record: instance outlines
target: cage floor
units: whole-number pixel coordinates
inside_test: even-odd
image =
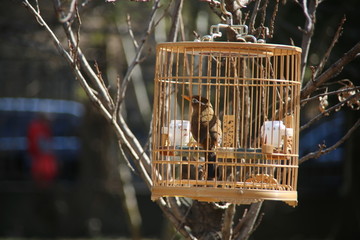
[[[191,180],[183,179],[181,180],[175,179],[173,180],[161,180],[157,182],[159,186],[170,187],[204,187],[208,188],[227,189],[244,189],[259,190],[257,189],[264,190],[272,190],[287,191],[291,191],[294,189],[288,185],[280,184],[273,182],[263,183],[265,182],[256,182],[252,181],[240,182],[234,182],[214,180]]]
[[[161,197],[186,197],[198,200],[198,201],[213,202],[227,202],[237,204],[248,204],[256,202],[263,200],[277,200],[286,202],[290,206],[297,206],[297,191],[285,190],[255,189],[243,187],[218,187],[222,185],[212,186],[208,185],[202,186],[200,185],[196,186],[186,185],[180,186],[181,185],[175,186],[154,186],[152,189],[152,200],[155,200]],[[238,185],[246,186],[250,187],[249,184],[243,184]],[[221,183],[217,182],[219,184]]]

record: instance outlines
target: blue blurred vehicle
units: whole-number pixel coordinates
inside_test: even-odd
[[[81,142],[79,136],[79,129],[84,113],[84,106],[80,103],[74,101],[64,100],[29,98],[0,98],[0,181],[25,180],[29,180],[30,176],[30,160],[28,152],[27,132],[30,122],[40,114],[45,114],[49,118],[53,137],[52,140],[52,149],[57,159],[59,167],[59,172],[58,179],[71,181],[76,178],[81,147]]]

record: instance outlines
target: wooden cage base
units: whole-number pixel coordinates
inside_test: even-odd
[[[152,194],[151,199],[154,201],[162,197],[186,197],[194,199],[199,201],[210,202],[226,202],[236,204],[249,204],[260,201],[265,200],[276,200],[283,201],[289,205],[295,207],[297,204],[297,191],[268,190],[262,189],[231,188],[224,188],[202,187],[190,187],[168,186],[156,186],[152,188]]]

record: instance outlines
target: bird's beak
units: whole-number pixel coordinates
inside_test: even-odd
[[[191,101],[191,98],[189,96],[183,95],[182,96],[183,98],[189,101]]]

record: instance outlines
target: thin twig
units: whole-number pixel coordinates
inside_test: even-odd
[[[76,45],[74,51],[74,64],[77,64],[78,61],[77,58],[78,53],[77,55],[80,45],[80,28],[82,23],[78,9],[77,4],[75,4],[76,17],[78,20],[78,27],[76,33]]]
[[[322,84],[322,86],[317,89],[319,90],[323,88],[327,88],[336,84],[340,84],[344,86],[348,85],[343,83],[345,82],[343,81],[347,81],[347,79],[343,79],[341,80],[329,82]]]
[[[73,64],[73,60],[69,53],[67,52],[57,37],[48,25],[47,25],[45,21],[40,14],[40,11],[36,10],[28,1],[29,0],[23,0],[22,2],[25,7],[26,7],[39,23],[40,26],[43,26],[50,36],[53,41],[55,46],[60,54],[66,59],[69,64]]]
[[[261,21],[260,26],[265,26],[266,16],[266,11],[268,6],[269,0],[265,0],[264,4],[263,5],[260,10],[262,11],[260,11],[261,13]]]
[[[72,0],[70,4],[70,6],[69,11],[67,15],[60,18],[59,19],[60,22],[63,23],[70,21],[72,21],[72,20],[75,15],[77,10],[76,11],[77,7],[76,8],[77,4],[77,0]]]
[[[107,90],[105,91],[109,94],[108,90],[103,79],[102,74],[96,61],[94,65],[96,72],[97,78],[98,78],[101,85],[102,85],[101,88]],[[111,110],[114,111],[113,108],[114,110],[113,102],[111,96],[109,95],[109,97],[111,101],[111,105],[107,107]]]
[[[315,77],[317,77],[322,71],[331,53],[333,48],[337,42],[338,40],[341,35],[343,28],[343,26],[346,20],[346,18],[344,15],[337,29],[336,33],[335,33],[331,43],[323,57],[320,63],[315,72]]]
[[[360,92],[355,93],[357,94],[352,95],[344,100],[333,106],[327,109],[316,116],[307,122],[307,123],[300,127],[300,132],[312,125],[315,122],[320,119],[324,116],[327,116],[330,112],[335,110],[342,106],[343,105],[347,102],[359,96],[360,94]]]
[[[106,104],[106,107],[110,109],[110,110],[114,108],[114,104],[110,95],[104,83],[99,79],[94,71],[91,67],[86,58],[82,52],[80,47],[78,47],[77,50],[76,55],[77,53],[77,58],[82,67],[84,71],[88,76],[94,84],[96,86],[96,90],[101,94],[101,98],[105,100]],[[63,24],[63,28],[66,34],[69,41],[72,45],[72,46],[76,46],[77,45],[77,41],[74,35],[70,22],[64,22]],[[56,10],[59,15],[62,15],[62,9],[60,0],[52,0],[54,1],[54,5]]]
[[[121,85],[121,92],[119,102],[120,106],[122,104],[126,94],[127,87],[131,80],[131,75],[136,65],[138,64],[146,42],[149,36],[153,30],[155,22],[155,19],[156,13],[159,7],[160,1],[161,0],[154,0],[154,3],[152,8],[152,12],[150,13],[150,17],[145,34],[143,37],[139,46],[137,49],[136,54],[132,62],[130,63]]]
[[[124,135],[124,139],[130,144],[129,146],[129,150],[133,156],[134,162],[139,164],[140,173],[141,173],[143,178],[146,178],[148,182],[152,182],[150,177],[151,169],[151,164],[149,156],[146,154],[143,148],[138,140],[133,133],[132,133],[121,114],[119,114],[118,117],[119,124],[118,124],[121,131]]]
[[[273,38],[274,31],[275,27],[275,22],[278,11],[279,5],[279,0],[276,0],[276,4],[274,10],[270,21],[269,32],[269,36],[267,37],[272,38]]]
[[[262,7],[261,8],[261,21],[259,26],[258,29],[257,37],[266,38],[268,34],[267,32],[267,28],[265,26],[266,16],[267,12],[266,11],[268,6],[269,0],[265,0],[265,1]]]
[[[357,120],[357,121],[348,131],[342,138],[329,148],[320,147],[318,151],[312,152],[304,156],[299,159],[299,164],[300,164],[310,159],[317,158],[318,158],[322,155],[326,154],[336,149],[337,148],[347,140],[352,134],[360,125],[360,119]]]
[[[348,88],[343,89],[330,92],[319,94],[316,95],[312,97],[305,99],[301,100],[300,104],[302,104],[306,103],[310,101],[316,100],[320,97],[328,95],[333,95],[345,92],[355,91],[359,89],[360,89],[360,86],[356,86],[358,87]]]
[[[355,59],[360,52],[360,42],[358,42],[353,48],[346,53],[337,61],[333,64],[324,72],[313,81],[309,81],[301,91],[301,96],[300,94],[301,99],[307,98],[310,95],[320,86],[322,85],[329,80],[337,76],[348,63]]]
[[[127,165],[134,174],[135,172],[135,170],[131,164],[130,161],[126,155],[126,154],[122,146],[122,144],[119,140],[118,142],[118,144],[120,151],[120,152],[122,155]]]
[[[170,8],[173,1],[174,0],[171,0],[164,9],[162,14],[155,23],[154,26],[155,29],[161,21],[168,15],[169,15],[169,8]],[[160,6],[159,7],[159,8],[163,6],[162,5]]]
[[[180,28],[179,26],[180,30],[180,34],[181,38],[180,37],[181,41],[186,41],[185,32],[184,22],[183,19],[182,15],[180,15],[179,20]]]
[[[183,3],[184,0],[176,0],[174,3],[174,12],[172,16],[172,24],[169,33],[168,38],[168,42],[176,42],[176,40],[178,35],[180,22],[180,18],[182,9]]]
[[[212,10],[214,14],[218,16],[222,22],[225,22],[225,19],[220,11],[218,11],[218,7],[219,8],[221,3],[219,2],[221,1],[214,0],[210,0],[208,1],[207,1],[211,10]]]
[[[252,12],[249,23],[249,31],[250,29],[249,33],[252,34],[254,33],[255,29],[255,23],[257,15],[257,14],[260,9],[261,0],[256,0],[255,3],[255,5]]]
[[[35,1],[36,6],[36,10],[39,15],[41,15],[40,10],[40,8],[38,0]],[[36,17],[38,23],[40,23],[38,24],[42,26],[41,20],[40,22]]]
[[[302,81],[303,81],[307,64],[307,60],[310,47],[315,25],[316,17],[316,11],[318,4],[318,0],[310,0],[309,6],[308,7],[307,0],[303,0],[301,4],[297,1],[303,9],[304,15],[306,20],[305,22],[304,29],[302,29],[303,34],[302,37],[302,41],[301,46],[302,50],[301,61],[301,77]]]
[[[130,15],[131,14],[127,14],[126,20],[128,28],[128,30],[129,34],[133,41],[134,47],[135,45],[136,51],[139,47],[139,45],[135,38],[132,28],[131,20]]]
[[[121,83],[120,76],[118,75],[116,80],[117,88],[117,93],[115,99],[115,107],[113,113],[113,118],[116,119],[117,119],[119,114],[120,114],[119,102],[120,96],[120,89],[119,91]]]

